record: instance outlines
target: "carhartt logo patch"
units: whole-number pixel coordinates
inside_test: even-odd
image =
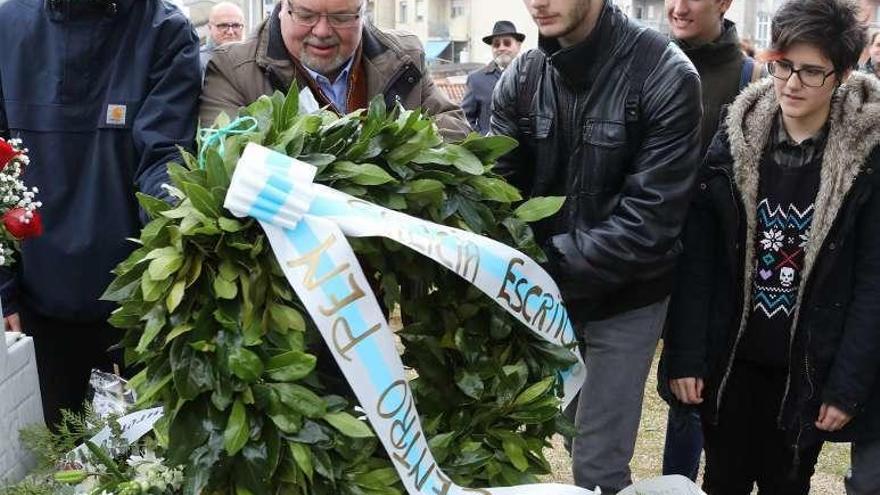
[[[127,108],[125,105],[109,104],[107,110],[106,124],[111,125],[125,125],[126,121],[126,114]]]

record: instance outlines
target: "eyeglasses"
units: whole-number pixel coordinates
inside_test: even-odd
[[[512,40],[508,38],[495,38],[492,42],[492,47],[497,49],[501,47],[501,46],[510,48],[513,44],[513,40]]]
[[[314,27],[319,23],[321,18],[326,18],[328,23],[333,27],[338,28],[349,28],[357,25],[362,15],[363,7],[362,5],[356,13],[320,13],[304,10],[296,10],[288,0],[288,12],[294,22],[301,25],[309,27]]]
[[[810,67],[795,69],[793,64],[787,61],[782,60],[780,61],[772,61],[767,64],[769,74],[778,79],[788,81],[793,74],[797,74],[800,81],[804,86],[809,87],[816,88],[824,86],[826,79],[836,71],[832,70],[826,73],[823,69],[819,68]]]
[[[221,31],[225,31],[230,30],[235,31],[239,31],[243,29],[245,25],[238,23],[221,23],[219,24],[214,24],[214,27]]]

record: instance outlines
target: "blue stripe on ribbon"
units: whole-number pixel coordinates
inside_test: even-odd
[[[386,390],[397,380],[389,371],[393,366],[384,361],[380,348],[374,339],[367,338],[352,349],[367,369],[369,379],[376,390],[381,392]],[[300,253],[306,253],[317,249],[321,244],[317,236],[305,222],[300,222],[294,230],[283,229],[288,241]],[[351,287],[346,283],[347,277],[341,275],[332,278],[314,290],[321,290],[329,301],[330,296],[340,300],[351,294]],[[340,310],[339,317],[345,318],[351,329],[365,331],[372,326],[366,322],[356,302],[351,304]],[[318,260],[317,274],[326,274],[335,269],[337,265],[325,251]],[[411,449],[406,461],[413,466],[419,461],[419,449]],[[402,403],[404,399],[395,388],[386,398],[393,403]],[[406,421],[407,407],[401,407],[396,420]],[[432,476],[423,487],[423,491],[432,488],[435,482]],[[366,291],[371,291],[371,287],[362,287]],[[426,449],[428,439],[424,438]],[[343,238],[336,242],[346,242]],[[355,264],[357,259],[351,259]],[[332,341],[327,343],[332,346]]]
[[[309,210],[309,214],[320,217],[328,217],[341,216],[363,218],[374,220],[379,220],[378,216],[373,212],[373,208],[357,208],[335,198],[318,195],[314,200]],[[509,260],[479,246],[480,268],[501,284],[507,273]],[[437,235],[441,230],[427,221],[418,225],[410,224],[406,225],[407,230],[418,235],[423,235],[427,232],[432,235]],[[575,338],[571,323],[567,321],[564,327],[563,334],[565,342],[574,342]],[[527,312],[534,314],[539,310],[541,302],[540,298],[530,298]],[[443,243],[446,247],[457,247],[456,241],[450,236],[445,236]]]

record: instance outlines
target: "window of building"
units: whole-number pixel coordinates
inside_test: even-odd
[[[415,20],[420,21],[424,20],[425,15],[424,8],[424,0],[415,0]]]
[[[408,5],[406,0],[403,0],[399,3],[398,22],[404,24],[408,22]]]
[[[641,7],[635,7],[635,18],[638,19],[642,19],[643,17],[643,8]]]
[[[648,6],[647,20],[648,19],[654,19],[656,14],[655,9],[655,5],[652,4]]]
[[[451,17],[454,18],[464,16],[464,12],[465,8],[464,4],[464,0],[451,0]]]
[[[770,42],[771,20],[771,14],[764,12],[758,12],[756,22],[755,41],[756,47],[763,48],[769,47]]]

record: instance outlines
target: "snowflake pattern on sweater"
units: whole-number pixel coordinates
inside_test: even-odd
[[[791,317],[796,303],[798,288],[800,284],[804,257],[804,250],[808,240],[814,212],[812,203],[802,210],[798,205],[791,203],[786,205],[772,204],[770,199],[764,198],[758,205],[758,219],[759,238],[753,286],[753,312],[758,313],[771,320],[778,316]]]

